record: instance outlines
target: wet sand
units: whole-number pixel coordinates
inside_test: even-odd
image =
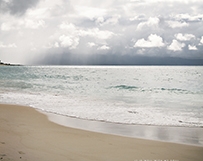
[[[65,161],[69,161],[73,160],[78,161],[141,161],[145,160],[150,161],[158,160],[163,161],[165,160],[170,161],[203,161],[203,147],[155,141],[118,136],[110,134],[105,134],[76,129],[59,125],[49,121],[46,116],[29,107],[9,105],[0,105],[0,160],[13,160],[18,161],[22,160],[35,161],[52,161],[56,160]]]
[[[118,135],[128,137],[136,138],[140,138],[150,140],[154,140],[168,142],[185,144],[189,145],[202,146],[203,148],[203,128],[201,127],[191,127],[169,126],[164,126],[146,125],[124,124],[107,122],[91,120],[81,119],[56,114],[52,113],[42,112],[41,110],[38,112],[41,112],[47,115],[50,121],[51,121],[64,126],[69,127],[85,130],[91,131],[108,134]]]

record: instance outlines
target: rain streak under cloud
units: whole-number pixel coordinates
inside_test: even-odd
[[[129,64],[175,64],[203,65],[203,0],[154,0],[150,1],[142,0],[120,0],[116,1],[110,0],[99,1],[93,0],[84,1],[80,0],[60,0],[56,1],[40,0],[0,0],[0,60],[13,63],[34,64],[52,64],[57,65],[61,64],[65,65],[72,64]]]

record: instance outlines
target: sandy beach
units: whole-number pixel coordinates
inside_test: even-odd
[[[38,112],[32,108],[22,106],[10,105],[0,105],[0,160],[6,161],[9,160],[18,161],[22,160],[33,161],[103,161],[153,161],[157,160],[162,161],[203,161],[203,147],[193,146],[180,144],[146,140],[142,139],[137,139],[93,132],[65,127],[49,121],[46,116]]]

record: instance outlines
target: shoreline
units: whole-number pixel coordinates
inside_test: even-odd
[[[44,161],[64,160],[101,161],[107,160],[116,161],[120,161],[127,160],[125,161],[146,160],[163,160],[192,161],[190,160],[199,161],[203,161],[203,147],[156,141],[112,135],[113,134],[105,134],[72,128],[70,127],[65,127],[49,121],[46,115],[40,113],[35,109],[23,106],[14,105],[0,104],[0,159],[5,160],[16,160],[14,161],[22,160],[37,161],[35,160]]]
[[[84,121],[82,120],[87,121],[100,122],[118,125],[125,125],[129,126],[127,125],[138,126],[147,126],[152,127],[150,126],[163,127],[182,128],[198,128],[203,129],[203,126],[194,126],[178,125],[165,125],[159,124],[161,125],[157,124],[146,124],[128,123],[114,122],[103,120],[90,119],[82,118],[74,116],[71,116],[67,115],[54,112],[43,110],[42,109],[31,106],[27,106],[35,109],[38,111],[43,114],[47,115],[48,117],[50,116],[51,118],[53,114],[54,115],[61,117],[65,117],[69,118]],[[60,124],[62,123],[57,123]]]
[[[194,127],[168,126],[148,125],[130,124],[126,124],[107,122],[100,121],[94,120],[81,119],[52,113],[42,111],[37,109],[37,111],[46,115],[50,121],[66,127],[76,128],[77,129],[86,130],[92,132],[97,132],[105,134],[110,134],[127,137],[134,138],[146,139],[147,140],[158,141],[174,143],[189,145],[191,145],[203,147],[203,128],[201,127]]]

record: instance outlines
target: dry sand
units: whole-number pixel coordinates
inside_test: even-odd
[[[23,160],[32,161],[73,161],[71,160],[80,161],[156,161],[203,161],[203,147],[161,142],[130,138],[112,135],[103,134],[81,130],[65,127],[48,121],[47,117],[33,109],[28,107],[9,105],[0,105],[0,160],[6,161],[7,160],[19,161]]]

